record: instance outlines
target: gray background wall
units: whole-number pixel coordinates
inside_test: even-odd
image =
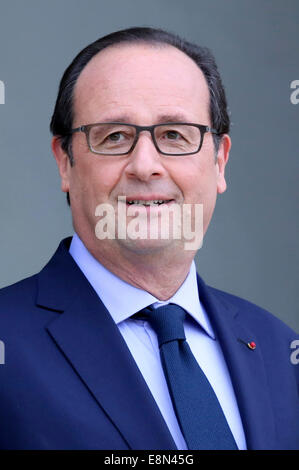
[[[5,104],[0,104],[0,209],[1,219],[0,242],[0,288],[36,272],[45,264],[62,238],[72,233],[71,217],[62,192],[54,159],[51,155],[49,125],[61,74],[77,52],[93,40],[115,30],[136,25],[162,27],[178,33],[187,39],[210,47],[216,56],[227,92],[233,125],[231,134],[233,143],[228,170],[228,191],[219,198],[215,214],[203,246],[197,257],[198,270],[207,282],[219,288],[244,297],[271,311],[299,331],[298,298],[298,138],[299,106],[290,102],[290,82],[299,79],[299,2],[288,0],[111,0],[107,1],[93,0],[0,0],[0,79],[5,83]]]

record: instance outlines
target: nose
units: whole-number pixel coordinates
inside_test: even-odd
[[[142,181],[148,181],[154,179],[158,179],[166,173],[161,156],[157,150],[152,140],[150,133],[146,131],[142,131],[135,146],[130,155],[130,158],[125,170],[127,177],[132,178],[136,178]]]

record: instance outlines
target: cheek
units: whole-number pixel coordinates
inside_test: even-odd
[[[76,196],[86,200],[95,206],[100,203],[108,200],[111,192],[119,179],[121,172],[119,165],[111,164],[111,162],[99,161],[101,160],[89,162],[86,159],[80,158],[80,160],[76,161],[73,170],[71,182],[71,188],[76,195]]]
[[[172,178],[183,193],[185,202],[202,203],[207,203],[209,199],[215,199],[217,192],[217,176],[216,167],[213,161],[203,164],[203,162],[195,161],[191,160],[176,168],[172,173]]]

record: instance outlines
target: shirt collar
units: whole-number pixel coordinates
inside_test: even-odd
[[[216,339],[207,315],[199,299],[196,274],[196,268],[193,260],[190,270],[186,279],[174,295],[168,300],[164,302],[159,300],[149,293],[130,284],[121,279],[106,268],[97,260],[92,256],[76,233],[75,232],[70,246],[69,252],[108,310],[116,324],[117,324],[127,319],[140,310],[152,304],[157,307],[160,304],[175,303],[185,309],[210,337]]]

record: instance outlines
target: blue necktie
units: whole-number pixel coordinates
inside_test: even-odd
[[[174,304],[169,304],[155,309],[150,306],[140,312],[145,315],[157,334],[162,364],[176,415],[189,450],[216,450],[238,449],[217,398],[209,382],[194,357],[186,340],[183,323],[186,313],[184,309]]]

